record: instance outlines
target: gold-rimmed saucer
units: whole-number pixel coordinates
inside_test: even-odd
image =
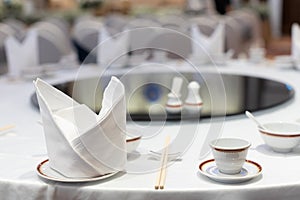
[[[81,183],[88,182],[97,181],[101,180],[106,179],[118,173],[119,172],[110,173],[103,175],[95,177],[87,178],[69,178],[52,169],[49,164],[49,159],[47,159],[38,164],[37,169],[36,168],[38,176],[42,178],[47,180],[60,182],[69,183]]]
[[[249,160],[246,160],[240,173],[234,174],[232,174],[234,175],[221,173],[217,167],[214,159],[210,159],[203,162],[199,165],[199,169],[201,174],[215,181],[225,183],[238,183],[248,181],[261,175],[262,171],[262,167],[257,163],[253,161]]]

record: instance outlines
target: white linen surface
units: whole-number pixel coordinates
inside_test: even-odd
[[[35,121],[39,120],[39,112],[30,106],[30,97],[34,91],[32,82],[7,82],[6,77],[0,77],[1,107],[0,121],[1,125],[16,123],[16,129],[1,133],[0,142],[0,193],[1,199],[73,199],[156,199],[204,199],[209,200],[222,199],[226,200],[255,199],[280,199],[298,200],[300,195],[300,182],[299,151],[288,154],[279,154],[266,151],[263,142],[254,124],[243,115],[232,116],[227,118],[222,130],[222,136],[241,137],[252,142],[247,159],[257,162],[263,167],[262,177],[240,184],[223,184],[212,181],[200,175],[197,169],[200,163],[199,154],[207,131],[213,123],[208,120],[203,120],[199,123],[187,122],[180,124],[169,122],[161,129],[161,133],[152,138],[148,141],[143,139],[138,150],[155,147],[160,148],[166,134],[170,134],[173,138],[180,127],[193,128],[196,124],[199,128],[192,144],[182,156],[182,161],[174,162],[168,167],[165,188],[162,192],[154,190],[157,171],[139,174],[129,173],[121,173],[107,180],[83,184],[65,184],[45,181],[38,178],[36,171],[37,164],[48,157],[42,127]],[[261,66],[255,67],[250,63],[232,62],[227,68],[218,68],[222,72],[227,73],[256,75],[286,82],[292,85],[295,89],[296,94],[295,99],[279,106],[255,113],[260,122],[274,121],[294,121],[300,118],[298,110],[300,103],[299,95],[300,91],[300,81],[298,71],[275,69],[265,63]],[[47,81],[54,83],[70,80],[76,77],[76,71],[64,71]],[[96,68],[85,66],[83,73],[94,75]],[[160,128],[160,124],[152,123],[148,130]],[[127,164],[136,165],[138,158],[128,160]],[[145,165],[157,161],[148,160]],[[207,157],[202,159],[211,159],[211,153]],[[153,68],[147,72],[151,75]]]
[[[79,104],[65,94],[40,79],[35,80],[35,85],[43,123],[50,165],[54,169],[67,177],[93,177],[123,170],[127,160],[126,145],[126,110],[124,86],[116,77],[112,77],[110,82],[105,90],[102,105],[103,106],[98,116],[85,105]]]

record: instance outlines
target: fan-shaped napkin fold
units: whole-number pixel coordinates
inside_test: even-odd
[[[21,71],[29,67],[34,67],[38,66],[38,56],[39,58],[38,51],[38,37],[37,30],[33,29],[27,33],[26,37],[23,42],[18,41],[15,37],[11,36],[5,41],[5,48],[8,65],[9,70],[9,74],[13,76],[18,76],[23,72]]]
[[[213,33],[209,36],[207,36],[202,33],[201,32],[196,24],[192,24],[191,28],[192,46],[192,53],[191,58],[196,61],[205,64],[209,62],[210,61],[209,56],[214,55],[220,55],[224,53],[225,31],[224,24],[220,23],[215,29]]]
[[[46,142],[49,159],[50,167],[59,172],[66,177],[75,178],[94,177],[123,170],[127,161],[126,144],[126,115],[125,92],[124,86],[116,77],[112,77],[103,94],[102,109],[98,115],[91,110],[85,104],[80,104],[62,92],[40,79],[38,79],[34,82],[43,123]]]

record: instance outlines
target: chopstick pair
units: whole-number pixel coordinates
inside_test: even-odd
[[[0,133],[2,131],[6,131],[15,127],[15,125],[5,125],[7,126],[0,127]]]
[[[157,179],[155,185],[155,189],[164,189],[164,187],[166,176],[166,171],[168,159],[168,148],[170,140],[170,136],[167,136],[165,140],[163,155],[162,153],[161,158],[161,163],[159,172],[157,176]]]

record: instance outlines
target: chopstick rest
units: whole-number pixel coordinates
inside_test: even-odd
[[[168,161],[178,161],[182,160],[181,156],[181,152],[169,152],[168,155]],[[164,154],[162,153],[150,150],[149,152],[149,156],[151,156],[151,158],[155,159],[160,160],[162,155]]]

